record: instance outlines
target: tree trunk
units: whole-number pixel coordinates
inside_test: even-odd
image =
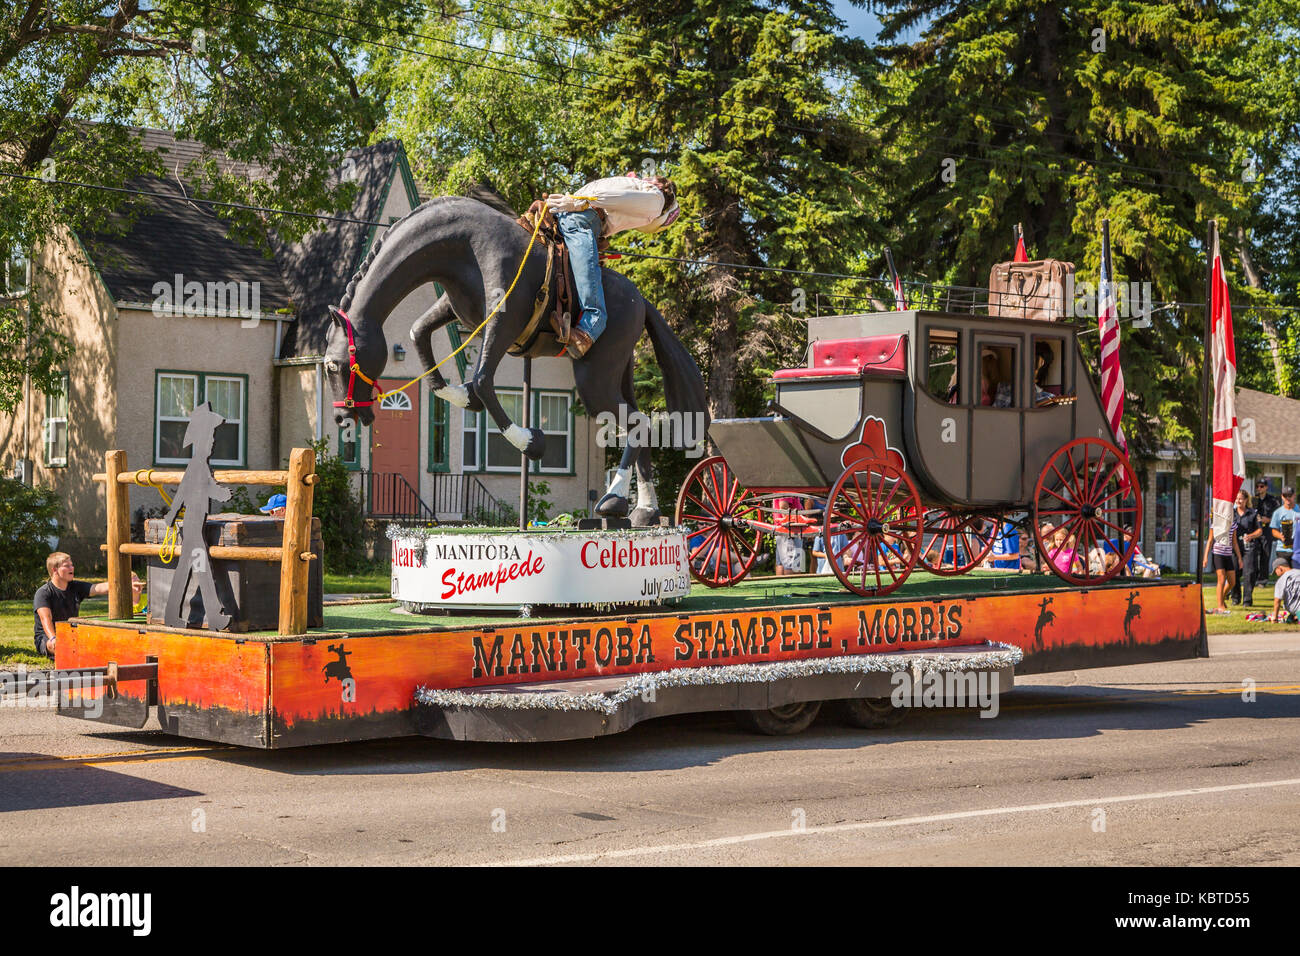
[[[1268,346],[1270,350],[1274,374],[1276,394],[1287,395],[1288,378],[1286,365],[1283,359],[1281,338],[1270,312],[1260,311],[1261,323]],[[1237,231],[1239,258],[1248,285],[1255,289],[1262,289],[1263,285],[1249,251],[1246,233],[1243,226],[1238,226]]]

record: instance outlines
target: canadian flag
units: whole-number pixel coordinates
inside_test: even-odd
[[[1211,332],[1209,361],[1214,383],[1213,430],[1213,477],[1211,515],[1212,532],[1215,537],[1228,533],[1232,520],[1235,498],[1245,478],[1245,466],[1235,407],[1235,350],[1232,318],[1227,285],[1217,233],[1211,248],[1212,268],[1210,314]]]

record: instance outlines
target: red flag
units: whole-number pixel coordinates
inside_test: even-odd
[[[1235,498],[1245,478],[1245,465],[1235,408],[1235,348],[1232,317],[1227,284],[1216,231],[1214,244],[1210,250],[1212,262],[1211,298],[1209,317],[1211,328],[1210,362],[1214,385],[1213,436],[1212,534],[1216,537],[1227,533],[1232,521]]]
[[[1023,237],[1023,230],[1018,228],[1017,233],[1017,243],[1015,253],[1013,259],[1014,262],[1024,262],[1029,261]]]

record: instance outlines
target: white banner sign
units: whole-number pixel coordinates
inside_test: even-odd
[[[392,598],[411,604],[463,606],[521,605],[602,605],[628,603],[671,603],[685,596],[691,584],[686,535],[675,529],[664,528],[625,532],[584,532],[451,534],[419,531],[392,540]]]

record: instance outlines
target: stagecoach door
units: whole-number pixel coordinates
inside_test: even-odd
[[[974,403],[971,414],[970,461],[970,500],[974,503],[1017,502],[1023,500],[1022,475],[1023,438],[1021,417],[1025,401],[1024,349],[1022,336],[975,334],[969,364]]]

